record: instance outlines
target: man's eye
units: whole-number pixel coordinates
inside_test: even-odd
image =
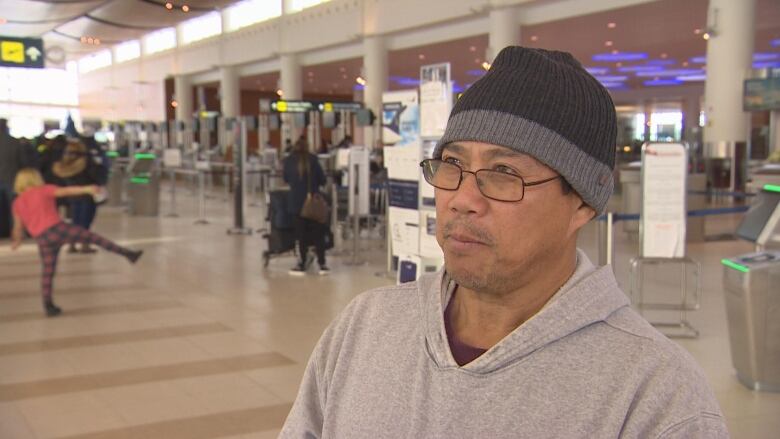
[[[447,158],[443,158],[442,161],[459,166],[461,166],[461,161],[453,157],[445,157]]]
[[[493,170],[497,172],[499,172],[514,175],[519,175],[517,171],[510,167],[503,165],[496,165]]]

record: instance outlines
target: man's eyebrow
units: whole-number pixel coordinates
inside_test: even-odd
[[[464,153],[465,149],[464,147],[457,143],[450,143],[448,144],[447,144],[443,147],[442,152],[446,151],[451,152],[462,155]]]

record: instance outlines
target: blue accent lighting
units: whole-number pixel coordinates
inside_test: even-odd
[[[682,76],[704,74],[705,72],[701,69],[671,69],[669,70],[665,70],[649,72],[640,72],[636,73],[636,77],[665,77]]]
[[[680,85],[684,82],[676,79],[659,79],[657,80],[652,80],[644,81],[644,85],[649,87],[658,86],[673,86]]]
[[[706,56],[696,56],[698,57],[693,57],[689,59],[689,62],[696,64],[706,64]]]
[[[772,41],[771,39],[770,45],[773,47],[780,47],[780,39],[773,39]]]
[[[602,83],[609,82],[619,82],[628,80],[628,76],[610,75],[601,75],[599,76],[595,76],[595,79]]]
[[[663,69],[663,66],[653,65],[635,65],[633,66],[627,66],[618,68],[617,70],[622,73],[640,72],[649,71],[658,71]]]
[[[486,72],[487,74],[487,71],[483,69],[471,69],[473,70],[468,70],[466,73],[471,76],[478,76],[476,77],[483,76]]]
[[[359,84],[355,84],[353,87],[353,90],[356,91],[360,91],[365,89],[365,86]]]
[[[391,76],[390,79],[399,85],[410,86],[416,86],[420,84],[420,80],[415,78],[406,77],[400,76]]]
[[[706,79],[706,75],[704,74],[699,75],[693,74],[695,75],[685,75],[677,76],[676,79],[680,81],[687,82],[698,82],[705,81]]]
[[[611,53],[604,53],[593,55],[592,58],[593,61],[608,62],[639,61],[648,59],[648,54],[639,52],[619,52],[615,54]]]
[[[753,57],[753,61],[771,61],[780,60],[780,54],[776,53],[754,53]]]
[[[585,70],[592,75],[603,75],[608,74],[610,69],[606,67],[589,67],[585,68]]]
[[[760,62],[754,62],[753,64],[753,68],[755,69],[776,68],[780,68],[780,61],[764,61]]]

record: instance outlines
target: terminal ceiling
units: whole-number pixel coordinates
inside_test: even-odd
[[[622,89],[645,89],[644,81],[665,78],[621,72],[620,68],[645,65],[652,62],[663,64],[666,70],[707,68],[695,59],[706,54],[706,42],[701,36],[706,29],[708,0],[656,0],[618,9],[554,21],[524,25],[520,33],[522,44],[530,47],[553,48],[571,52],[587,67],[606,70],[600,76],[626,76]],[[155,29],[171,26],[196,16],[238,2],[234,0],[188,0],[189,12],[166,10],[162,0],[0,0],[0,31],[0,35],[43,36],[48,47],[63,47],[71,60],[104,47],[81,43],[81,36],[100,38],[102,46],[137,38]],[[452,62],[453,78],[459,87],[466,87],[480,77],[488,40],[486,28],[484,34],[461,37],[454,35],[451,41],[389,51],[389,89],[413,88],[421,65],[439,62]],[[304,93],[349,95],[356,86],[355,78],[361,74],[362,59],[352,58],[303,68]],[[755,51],[767,57],[769,62],[780,62],[780,0],[756,0]],[[242,88],[272,91],[277,87],[278,72],[242,78]],[[647,59],[639,61],[607,62],[592,61],[595,54],[613,53],[637,52],[647,54]],[[551,3],[555,0],[534,0],[524,6]],[[689,83],[701,88],[701,80]]]

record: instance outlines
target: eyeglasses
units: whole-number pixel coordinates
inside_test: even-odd
[[[468,171],[455,164],[437,159],[425,159],[420,164],[423,170],[423,176],[428,183],[439,189],[454,191],[459,188],[464,178],[463,173],[474,174],[480,192],[486,197],[498,201],[513,202],[522,201],[526,187],[539,185],[560,178],[560,175],[543,180],[527,183],[520,176],[503,172],[487,169],[482,169],[475,171]]]

